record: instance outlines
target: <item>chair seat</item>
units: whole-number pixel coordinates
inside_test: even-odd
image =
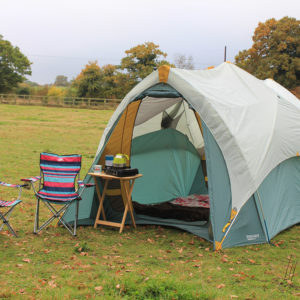
[[[80,198],[78,193],[63,194],[49,193],[49,191],[46,191],[42,189],[37,194],[37,196],[43,200],[61,202],[70,202]]]
[[[15,205],[21,202],[21,200],[17,200],[9,201],[0,200],[0,207],[10,207]]]

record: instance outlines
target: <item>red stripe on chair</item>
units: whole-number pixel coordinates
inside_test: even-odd
[[[69,183],[61,182],[53,182],[45,181],[44,184],[45,187],[55,187],[70,188],[74,187],[74,182]]]
[[[45,155],[41,155],[41,160],[45,160],[57,162],[81,162],[81,156],[75,157],[77,156],[73,157],[68,157],[58,156],[60,157],[55,156]]]
[[[53,193],[49,193],[42,191],[41,191],[37,193],[43,196],[55,197],[68,198],[74,198],[78,197],[78,194],[76,193],[65,194]]]
[[[42,171],[43,170],[58,171],[68,171],[79,172],[80,170],[80,168],[63,168],[47,167],[41,166]]]
[[[74,200],[78,197],[68,198],[53,197],[51,196],[46,196],[42,197],[43,200],[52,201],[67,202],[69,202]]]
[[[73,173],[59,173],[59,174],[56,172],[43,172],[45,176],[46,175],[48,177],[57,177],[57,176],[65,178],[75,178],[75,175],[77,175],[77,173],[71,174]]]
[[[0,200],[0,207],[6,207],[13,206],[18,203],[22,201],[19,200],[7,201]]]

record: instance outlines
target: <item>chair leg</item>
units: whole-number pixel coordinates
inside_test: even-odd
[[[6,221],[5,223],[7,226],[10,232],[16,237],[17,237],[17,235],[11,226],[9,222]]]
[[[79,206],[79,202],[77,199],[76,204],[75,216],[74,225],[74,234],[72,235],[76,236],[77,227],[78,217]]]
[[[13,209],[14,209],[14,205],[13,207],[11,207],[8,211],[3,214],[0,211],[0,218],[1,218],[3,222],[1,226],[0,227],[0,232],[3,229],[4,225],[8,223],[8,221]]]
[[[16,233],[11,226],[9,222],[9,218],[12,212],[15,207],[14,205],[13,207],[12,207],[4,214],[3,215],[0,211],[0,218],[2,221],[3,222],[0,228],[0,232],[2,230],[4,225],[6,225],[13,236],[17,237],[17,234]]]
[[[62,208],[58,210],[48,202],[47,201],[43,201],[52,214],[52,217],[51,217],[44,223],[40,226],[39,225],[39,208],[41,199],[38,199],[36,211],[36,216],[35,220],[34,233],[38,233],[39,232],[50,224],[53,220],[57,218],[58,219],[58,223],[62,224],[73,236],[76,236],[76,231],[78,219],[79,202],[77,199],[76,201],[75,218],[74,227],[70,226],[63,218],[66,211],[70,204],[65,204]]]
[[[34,231],[35,235],[36,234],[38,233],[39,225],[39,210],[40,200],[38,197],[37,200],[36,212],[35,216]]]

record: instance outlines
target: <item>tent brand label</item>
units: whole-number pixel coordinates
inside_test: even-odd
[[[259,238],[259,234],[253,234],[251,235],[246,235],[247,240],[250,241],[255,240]]]

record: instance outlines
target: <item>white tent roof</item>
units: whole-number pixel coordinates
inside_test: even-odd
[[[224,63],[214,69],[197,71],[193,70],[170,69],[167,83],[183,95],[183,96],[199,114],[213,135],[223,154],[227,166],[231,184],[232,198],[232,207],[239,210],[243,205],[258,188],[266,176],[281,162],[291,157],[299,155],[300,149],[300,105],[292,94],[276,83],[260,80],[234,65],[230,63]],[[147,77],[128,93],[111,118],[100,142],[97,154],[103,146],[107,135],[120,114],[133,99],[147,88],[159,83],[159,74],[157,70]]]

